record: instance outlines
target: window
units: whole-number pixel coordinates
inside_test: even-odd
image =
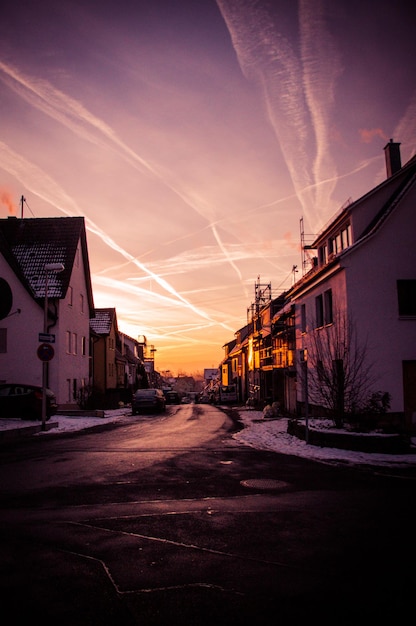
[[[66,331],[66,353],[69,354],[71,353],[71,333],[70,331]]]
[[[324,296],[320,295],[315,298],[316,320],[316,327],[322,327],[324,324],[324,314],[323,301],[323,297]]]
[[[301,307],[301,332],[304,333],[306,332],[306,304],[302,304]]]
[[[322,264],[326,264],[328,261],[328,248],[327,244],[324,244],[320,250],[320,260]]]
[[[0,328],[0,353],[7,353],[7,328]]]
[[[399,316],[416,316],[416,280],[408,279],[410,280],[397,280],[398,303],[399,311]]]
[[[316,321],[315,328],[318,328],[333,323],[333,309],[332,290],[328,288],[324,293],[319,295],[315,299]]]
[[[333,315],[332,294],[332,290],[330,289],[324,292],[324,321],[326,325],[331,324],[333,321]]]
[[[82,294],[80,294],[80,309],[81,313],[84,313],[84,295]]]
[[[73,305],[73,289],[70,285],[68,288],[68,305],[71,306]]]
[[[351,243],[350,238],[350,226],[347,227],[341,231],[341,239],[342,249],[346,249],[350,244]]]
[[[73,333],[70,331],[66,331],[66,353],[68,354],[72,354],[76,355],[77,353],[78,336],[77,333]]]
[[[335,238],[335,252],[337,253],[341,252],[342,248],[341,238],[341,234],[339,233],[338,233]]]
[[[84,336],[82,336],[81,341],[81,352],[82,356],[86,356],[86,337]]]

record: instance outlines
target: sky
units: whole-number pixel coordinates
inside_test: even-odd
[[[412,2],[379,0],[376,12],[373,0],[151,0],[14,1],[3,7],[0,23],[0,219],[13,215],[26,218],[85,216],[95,308],[116,307],[119,329],[135,339],[143,334],[154,351],[156,369],[174,375],[195,373],[218,366],[224,357],[224,346],[247,321],[247,311],[254,300],[256,283],[271,285],[273,297],[290,287],[304,272],[300,248],[301,222],[306,243],[347,203],[357,199],[386,178],[383,148],[391,138],[400,143],[403,164],[416,153],[416,46]]]
[[[404,468],[416,466],[416,439],[412,438],[411,446],[408,453],[396,454],[372,453],[314,446],[287,433],[287,418],[271,419],[264,419],[263,412],[242,408],[238,410],[243,429],[232,436],[237,443],[258,449],[307,458],[323,463],[346,466],[362,465],[372,467]],[[52,417],[49,430],[37,432],[33,437],[42,437],[61,433],[78,431],[96,427],[102,428],[103,424],[136,422],[145,418],[131,417],[131,408],[122,408],[105,412],[105,418],[83,417],[74,417],[61,415]],[[20,419],[0,419],[0,432],[28,427],[28,422]],[[318,428],[327,425],[329,420],[309,420],[310,428]]]

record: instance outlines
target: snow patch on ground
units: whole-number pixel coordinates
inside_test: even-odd
[[[343,450],[335,448],[322,448],[309,444],[287,433],[288,418],[265,419],[262,412],[239,407],[235,407],[244,428],[232,436],[236,441],[257,449],[270,451],[312,459],[333,464],[356,464],[392,467],[416,466],[416,441],[412,439],[412,447],[410,453],[394,455]],[[126,407],[110,411],[104,411],[104,417],[87,417],[58,415],[51,418],[50,423],[57,423],[56,427],[36,433],[34,437],[43,437],[56,433],[72,432],[106,424],[117,423],[130,423],[137,422],[138,418],[131,415],[131,408]],[[31,426],[40,424],[37,422],[31,422],[18,419],[0,419],[0,431]],[[325,426],[325,421],[310,420],[309,424],[311,428]]]

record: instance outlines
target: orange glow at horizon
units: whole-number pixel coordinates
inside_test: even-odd
[[[84,216],[95,307],[116,307],[119,329],[134,338],[144,334],[155,349],[155,369],[190,373],[218,367],[224,357],[224,347],[247,322],[247,309],[253,303],[255,278],[261,276],[277,295],[293,285],[292,267],[301,265],[300,222],[303,218],[306,233],[316,234],[349,198],[357,199],[385,179],[384,148],[385,136],[401,142],[403,164],[416,152],[416,94],[414,86],[416,55],[411,8],[402,0],[393,5],[385,0],[376,15],[369,0],[360,2],[352,16],[347,0],[337,0],[337,11],[329,11],[323,2],[239,2],[232,0],[168,3],[164,0],[102,1],[99,13],[93,0],[72,4],[69,18],[67,4],[45,0],[41,9],[25,2],[25,34],[21,37],[21,8],[17,2],[3,7],[0,46],[0,81],[2,92],[2,115],[0,121],[0,220],[19,213],[19,199],[24,195],[31,210],[23,217]],[[357,22],[368,35],[357,48],[355,38]],[[394,46],[384,45],[387,31]]]

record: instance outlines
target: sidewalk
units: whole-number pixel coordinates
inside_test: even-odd
[[[100,411],[100,416],[92,415],[87,415],[80,411],[75,412],[70,415],[54,415],[45,423],[45,431],[42,431],[42,424],[38,421],[30,421],[17,418],[5,419],[0,419],[0,444],[11,441],[34,436],[40,436],[85,430],[98,429],[121,421],[125,422],[131,414],[131,408],[124,408],[111,411]]]

